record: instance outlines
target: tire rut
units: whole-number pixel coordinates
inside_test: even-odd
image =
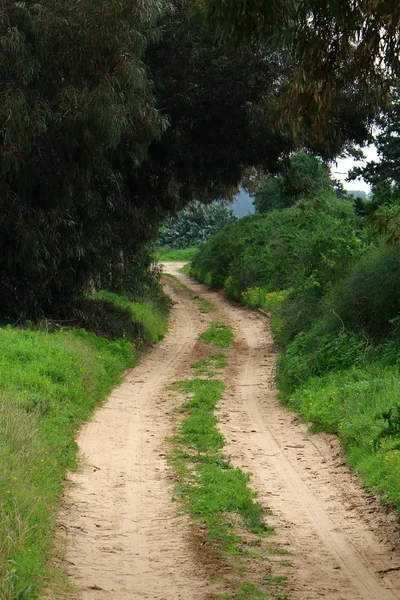
[[[149,352],[137,367],[128,372],[122,384],[113,392],[105,405],[96,412],[94,419],[83,427],[78,438],[79,447],[85,463],[82,471],[70,475],[70,484],[60,522],[67,532],[66,562],[70,565],[69,575],[77,590],[68,598],[83,600],[96,600],[148,598],[154,600],[204,600],[208,597],[206,576],[192,558],[188,533],[188,518],[178,514],[176,506],[172,501],[171,475],[165,459],[167,440],[171,433],[169,413],[175,409],[174,398],[167,390],[185,364],[197,340],[198,329],[201,325],[197,312],[189,300],[182,300],[174,290],[169,290],[173,300],[180,300],[173,309],[171,330],[163,342]]]
[[[220,408],[221,431],[227,440],[232,462],[244,470],[253,473],[251,483],[264,507],[272,510],[273,516],[267,519],[277,526],[276,543],[289,550],[293,568],[286,569],[290,585],[289,597],[298,600],[312,600],[323,597],[333,600],[394,600],[400,598],[400,572],[396,570],[400,565],[399,538],[395,515],[382,508],[362,487],[358,479],[346,466],[343,454],[336,437],[324,434],[312,435],[298,417],[279,404],[273,382],[277,354],[267,318],[259,313],[229,304],[218,293],[211,291],[178,272],[179,266],[168,268],[197,294],[203,295],[220,309],[223,321],[231,324],[236,328],[237,339],[231,359],[233,375],[228,383],[231,390],[224,398]]]

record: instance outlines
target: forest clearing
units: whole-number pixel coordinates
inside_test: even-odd
[[[378,505],[377,498],[367,493],[345,463],[337,438],[331,435],[310,433],[305,423],[278,403],[273,381],[276,352],[267,316],[229,303],[217,292],[211,291],[179,271],[182,263],[165,264],[167,273],[175,277],[163,278],[173,301],[170,334],[144,357],[140,365],[131,370],[92,422],[84,426],[79,437],[79,447],[84,459],[83,470],[72,475],[60,523],[67,533],[66,563],[75,587],[69,598],[91,600],[147,598],[157,600],[229,598],[289,598],[295,600],[312,600],[317,598],[367,600],[400,598],[400,547],[395,514]],[[210,322],[216,321],[232,325],[235,337],[232,347],[221,349],[229,362],[216,376],[226,385],[217,409],[218,428],[226,441],[226,452],[233,465],[252,475],[248,486],[257,492],[266,523],[275,530],[258,538],[253,546],[236,517],[229,516],[244,539],[241,553],[221,553],[218,545],[207,540],[206,529],[199,518],[189,519],[174,491],[177,477],[171,457],[174,431],[181,418],[178,409],[182,401],[171,387],[174,382],[194,377],[190,365],[203,361],[217,351],[197,338]],[[214,307],[206,314],[199,311],[192,297],[202,297]],[[243,548],[260,550],[250,560]]]

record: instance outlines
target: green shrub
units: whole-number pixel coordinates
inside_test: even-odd
[[[364,258],[354,265],[349,274],[334,289],[327,299],[324,314],[324,327],[328,330],[336,330],[343,326],[362,333],[369,338],[382,339],[391,334],[398,335],[399,325],[397,319],[400,314],[400,247],[396,245],[391,247],[387,246],[371,250]]]

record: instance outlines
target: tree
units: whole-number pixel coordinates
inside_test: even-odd
[[[392,103],[381,114],[378,121],[379,129],[375,142],[380,162],[370,161],[363,167],[354,168],[350,174],[351,180],[361,176],[372,186],[372,202],[362,202],[358,200],[356,207],[359,214],[372,215],[372,219],[378,229],[386,235],[389,243],[400,240],[400,87],[398,86],[394,91]]]
[[[369,137],[369,127],[380,106],[386,101],[394,79],[400,70],[399,48],[400,34],[400,14],[397,0],[378,2],[374,0],[331,0],[324,2],[317,0],[307,0],[300,2],[288,0],[240,0],[233,2],[221,2],[217,0],[203,0],[199,4],[201,12],[220,40],[231,45],[245,47],[255,41],[263,41],[267,46],[291,51],[295,64],[285,98],[278,101],[279,116],[287,123],[291,123],[311,146],[325,153],[325,157],[333,157],[335,150],[352,137],[359,144]]]
[[[261,99],[277,95],[280,83],[289,69],[284,57],[250,49],[242,55],[231,57],[201,24],[187,18],[193,2],[176,0],[166,7],[163,0],[106,2],[45,0],[41,3],[18,3],[6,0],[1,7],[0,36],[2,59],[0,67],[0,313],[11,316],[42,314],[69,305],[94,283],[118,288],[126,278],[124,270],[137,262],[142,246],[157,233],[163,220],[195,197],[208,200],[229,195],[247,165],[277,166],[280,156],[291,151],[294,138],[272,123],[268,135],[258,136],[257,116],[252,109]]]
[[[327,167],[317,157],[301,152],[292,156],[287,163],[283,165],[279,176],[270,176],[256,194],[255,205],[257,213],[265,213],[275,209],[288,208],[300,200],[326,200],[335,196],[334,186]]]
[[[134,1],[102,2],[63,0],[44,0],[40,3],[5,1],[1,6],[0,35],[0,306],[3,315],[26,314],[49,309],[59,303],[67,304],[88,286],[90,280],[101,271],[109,274],[114,263],[121,262],[122,252],[131,257],[145,238],[149,237],[154,225],[143,220],[139,228],[131,226],[139,222],[137,208],[127,187],[126,173],[137,171],[151,141],[160,136],[167,125],[167,119],[157,111],[150,81],[142,59],[147,45],[156,40],[158,20],[164,11],[164,0]]]
[[[186,248],[197,245],[207,240],[215,233],[236,220],[231,209],[227,206],[221,203],[215,202],[209,205],[196,201],[191,203],[174,217],[170,217],[164,224],[157,241],[161,245],[166,245],[172,248]]]

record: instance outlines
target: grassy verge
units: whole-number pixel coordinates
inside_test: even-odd
[[[226,599],[260,600],[285,599],[285,577],[273,577],[267,564],[262,562],[261,576],[251,575],[247,570],[246,560],[267,559],[261,547],[261,539],[274,530],[264,522],[262,507],[255,500],[256,494],[247,487],[250,476],[232,465],[223,452],[225,440],[217,428],[217,419],[214,413],[225,387],[221,381],[197,378],[176,383],[174,388],[187,397],[180,410],[185,415],[173,439],[174,449],[170,456],[170,461],[177,475],[175,495],[191,518],[206,528],[208,545],[232,567],[230,575],[223,578],[224,587],[232,591],[217,597]],[[206,368],[213,369],[216,362],[221,369],[226,363],[226,357],[218,355],[192,365],[193,369]],[[268,547],[272,554],[276,551]]]
[[[231,346],[233,342],[234,336],[233,328],[220,322],[215,321],[210,324],[206,331],[202,333],[199,337],[205,344],[209,344],[220,347],[227,348]]]
[[[197,251],[197,247],[191,247],[184,249],[172,249],[168,247],[162,247],[156,249],[155,253],[155,257],[156,261],[161,262],[177,262],[190,261],[194,255]]]
[[[132,319],[135,323],[139,324],[140,334],[144,341],[152,343],[157,343],[164,337],[168,329],[167,322],[164,314],[156,306],[149,302],[140,303],[131,301],[125,296],[121,296],[114,293],[102,290],[94,295],[94,297],[101,300],[105,300],[123,309],[130,314]]]
[[[43,588],[51,589],[54,598],[66,583],[61,572],[48,562],[56,551],[54,537],[57,510],[66,472],[77,467],[75,435],[81,424],[90,418],[95,408],[104,401],[114,386],[119,383],[125,369],[134,365],[137,359],[132,343],[124,339],[110,341],[83,330],[56,331],[52,333],[7,327],[0,329],[0,575],[0,599],[5,600],[31,600],[40,598]],[[153,324],[146,323],[146,317],[152,313],[141,312],[144,330],[150,331]]]
[[[397,367],[372,363],[364,367],[332,372],[324,376],[311,378],[302,386],[287,397],[286,402],[293,408],[299,411],[306,420],[314,423],[314,430],[331,432],[338,436],[346,452],[348,463],[361,475],[363,482],[375,492],[380,494],[383,502],[393,504],[400,513],[400,384]]]

